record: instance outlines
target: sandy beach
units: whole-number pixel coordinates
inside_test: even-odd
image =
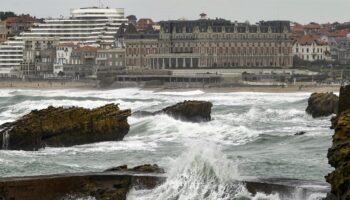
[[[55,81],[51,82],[47,81],[0,81],[0,89],[38,89],[42,90],[61,89],[96,89],[96,83],[92,82],[74,81]]]
[[[188,91],[199,90],[210,93],[221,93],[244,92],[252,92],[275,93],[284,93],[307,92],[331,92],[338,93],[341,86],[310,86],[312,85],[302,87],[298,86],[291,85],[286,87],[276,86],[240,86],[226,87],[192,88],[165,88],[160,86],[158,87],[145,87],[140,89],[157,92],[165,92],[169,91],[174,92],[181,92]],[[96,82],[70,81],[57,81],[53,82],[43,81],[0,81],[0,89],[31,89],[46,90],[69,89],[74,89],[95,90],[99,89]],[[117,88],[103,88],[104,90],[115,89],[119,89]]]

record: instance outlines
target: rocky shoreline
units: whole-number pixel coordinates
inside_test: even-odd
[[[151,115],[165,114],[180,120],[193,122],[194,123],[211,121],[211,113],[212,103],[204,101],[184,101],[156,112],[150,113],[145,112],[133,113],[129,110],[120,110],[118,105],[110,104],[95,109],[51,107],[41,110],[35,110],[14,122],[5,124],[0,126],[2,136],[0,141],[4,150],[36,150],[49,146],[53,147],[70,146],[105,141],[120,141],[128,132],[130,127],[126,119],[132,115]],[[56,200],[90,196],[98,200],[105,200],[109,199],[124,200],[131,188],[144,189],[152,189],[167,180],[163,169],[155,165],[143,165],[132,168],[125,166],[111,168],[98,173],[64,174],[59,175],[28,177],[17,177],[0,179],[0,199],[23,199],[30,200],[51,199]],[[331,185],[308,181],[289,179],[269,179],[249,178],[241,181],[252,194],[260,192],[267,194],[281,193],[288,196],[297,190],[304,197],[316,192],[329,193],[327,199],[345,200],[350,198],[350,178],[349,174],[350,168],[350,86],[341,87],[339,98],[332,93],[316,93],[311,95],[306,112],[315,117],[329,116],[336,113],[337,115],[332,121],[335,132],[333,139],[333,144],[328,153],[329,163],[336,169],[325,178]],[[43,193],[49,194],[42,198]]]
[[[135,171],[129,171],[127,172],[112,172],[92,173],[62,174],[46,176],[22,177],[4,178],[0,179],[0,199],[7,200],[65,200],[92,197],[98,200],[126,200],[127,195],[131,188],[142,189],[152,189],[166,180],[162,174],[154,173],[147,173]]]
[[[332,119],[332,127],[334,131],[332,147],[329,149],[328,154],[329,164],[336,169],[326,177],[327,182],[331,184],[331,191],[334,196],[334,199],[339,200],[345,200],[350,199],[350,99],[350,85],[342,87],[340,91],[339,104],[339,108],[338,113],[336,117]]]
[[[98,200],[126,200],[128,194],[132,188],[139,189],[152,189],[165,182],[167,178],[165,174],[160,173],[140,172],[139,171],[122,171],[91,173],[63,174],[46,176],[24,177],[17,177],[0,179],[0,199],[27,200],[63,200],[92,197]],[[282,198],[286,198],[290,199],[294,197],[297,192],[299,199],[306,199],[314,194],[325,194],[331,190],[328,185],[320,182],[299,180],[294,179],[262,178],[246,177],[241,180],[232,180],[232,184],[243,184],[251,194],[263,193],[269,195],[276,194],[280,194]]]
[[[61,147],[79,145],[97,142],[108,141],[115,141],[122,140],[128,132],[130,127],[126,119],[131,115],[131,110],[120,110],[117,104],[109,104],[92,110],[76,107],[65,108],[61,107],[56,108],[51,106],[46,109],[40,110],[34,110],[13,123],[7,123],[0,126],[0,135],[4,136],[0,138],[0,142],[2,145],[2,149],[9,150],[26,150],[30,151],[39,149],[47,146],[54,147]]]

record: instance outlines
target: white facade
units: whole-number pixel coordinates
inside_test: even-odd
[[[293,48],[293,55],[297,55],[300,59],[311,62],[321,60],[331,60],[330,52],[330,48],[328,44],[319,44],[315,41],[310,44],[300,44],[297,42],[294,43]]]
[[[106,43],[113,43],[116,34],[119,28],[122,23],[127,23],[127,19],[125,19],[124,14],[124,9],[100,8],[92,7],[94,8],[89,8],[73,9],[71,12],[71,17],[67,19],[48,19],[44,21],[46,23],[38,24],[32,28],[30,32],[26,32],[22,33],[22,38],[31,37],[58,37],[61,42],[89,43],[97,43],[101,42]]]
[[[56,61],[54,64],[54,71],[53,69],[54,74],[58,74],[59,72],[63,72],[63,67],[65,64],[69,64],[69,63],[73,49],[77,46],[70,44],[72,45],[58,45],[56,48]]]
[[[20,75],[20,70],[21,64],[23,61],[23,49],[24,45],[22,41],[8,41],[0,45],[0,77],[19,77]]]

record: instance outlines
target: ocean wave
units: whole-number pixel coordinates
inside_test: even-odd
[[[220,146],[206,142],[199,142],[194,144],[178,157],[169,162],[167,169],[167,181],[153,190],[140,190],[132,189],[129,193],[127,199],[132,200],[213,200],[305,200],[305,194],[301,194],[298,189],[290,194],[266,194],[262,193],[252,194],[246,189],[245,185],[241,182],[243,179],[239,174],[237,166],[238,160],[227,159]],[[306,200],[320,200],[324,198],[326,194],[322,193],[315,193],[308,196]]]
[[[206,92],[204,92],[200,90],[192,90],[194,91],[190,91],[180,92],[181,91],[175,92],[169,92],[171,91],[165,92],[153,92],[157,95],[161,95],[174,96],[192,96],[204,94]]]
[[[59,148],[47,147],[46,148],[39,151],[38,153],[42,155],[55,155],[63,153],[69,154],[73,155],[77,153],[98,153],[105,152],[105,153],[121,151],[126,151],[130,152],[137,151],[153,151],[157,148],[157,144],[154,142],[150,142],[148,143],[140,141],[134,140],[127,140],[127,139],[123,141],[109,142],[103,142],[84,145],[75,146],[71,147],[63,147]]]
[[[254,130],[242,125],[233,126],[228,123],[222,123],[222,121],[216,120],[204,123],[194,123],[177,120],[165,114],[160,115],[138,118],[131,117],[129,121],[132,127],[129,134],[130,138],[146,141],[155,141],[162,142],[176,141],[184,143],[189,140],[190,141],[202,140],[215,142],[217,143],[233,145],[243,144],[259,136],[260,132],[256,130]]]
[[[170,167],[168,171],[168,176],[167,180],[164,184],[153,190],[132,190],[129,194],[127,199],[130,200],[177,200],[208,199],[213,200],[217,199],[226,200],[230,200],[244,189],[243,185],[237,183],[233,184],[231,181],[238,177],[236,165],[230,160],[226,159],[219,149],[219,147],[206,143],[198,143],[170,163]]]

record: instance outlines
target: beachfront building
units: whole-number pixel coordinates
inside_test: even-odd
[[[0,44],[0,78],[7,78],[20,77],[21,73],[20,74],[21,64],[23,61],[23,42],[14,40],[15,41],[7,41],[2,44]]]
[[[129,24],[128,26],[123,26],[119,31],[117,36],[118,40],[124,44],[126,53],[126,66],[128,71],[135,70],[146,69],[148,68],[147,63],[147,56],[152,54],[156,54],[158,52],[159,36],[159,32],[152,29],[152,28],[144,30],[137,30],[133,24]]]
[[[125,49],[123,48],[109,48],[105,49],[98,49],[97,52],[95,69],[98,80],[113,80],[117,75],[125,73]]]
[[[161,22],[161,29],[160,33],[158,54],[148,56],[148,66],[155,69],[186,68],[224,68],[247,67],[292,67],[292,44],[290,26],[289,21],[278,21],[260,22],[256,24],[242,23],[233,22],[222,19],[211,20],[203,17],[199,20],[191,21],[169,21]]]
[[[24,49],[24,61],[22,70],[24,70],[23,75],[44,75],[44,77],[64,71],[63,65],[67,63],[73,51],[71,47],[64,47],[59,45],[69,43],[75,45],[79,44],[83,46],[86,45],[90,45],[98,46],[102,44],[105,45],[113,46],[115,42],[115,36],[121,24],[127,22],[124,16],[124,9],[101,8],[95,7],[88,7],[90,8],[72,9],[70,18],[51,19],[47,19],[42,23],[37,23],[29,32],[22,32],[20,37],[17,37],[18,40],[22,40],[25,44]],[[79,74],[83,75],[91,73],[85,73],[83,69],[78,69],[77,65],[66,67],[68,74]],[[91,70],[88,65],[86,71]],[[57,50],[55,46],[60,46]]]
[[[51,76],[53,69],[53,65],[56,58],[56,51],[55,46],[59,43],[59,39],[56,37],[45,37],[39,38],[35,37],[31,38],[27,37],[25,38],[20,38],[23,42],[24,46],[23,53],[23,61],[21,69],[23,76],[39,76],[44,77]]]
[[[317,61],[329,61],[333,58],[331,58],[330,47],[327,42],[322,41],[320,37],[316,35],[308,34],[301,37],[299,38],[294,41],[293,50],[293,54],[303,60],[306,61],[312,62]]]
[[[113,43],[115,39],[115,36],[121,24],[127,22],[124,16],[124,9],[103,8],[95,7],[87,7],[89,8],[72,9],[70,18],[51,19],[47,19],[42,23],[37,24],[28,32],[21,33],[23,38],[42,38],[53,37],[58,38],[60,42],[67,42],[91,44],[106,43]]]
[[[53,72],[57,75],[61,73],[62,74],[64,70],[63,67],[64,65],[68,64],[71,58],[71,55],[74,49],[78,48],[78,45],[77,45],[73,43],[62,43],[56,46],[56,58],[55,60]]]
[[[147,34],[128,33],[125,41],[126,45],[127,63],[128,68],[163,69],[219,68],[274,67],[280,67],[287,68],[293,66],[292,42],[291,35],[290,22],[286,21],[275,21],[261,22],[254,24],[233,22],[222,19],[208,19],[205,14],[201,14],[201,19],[197,20],[184,20],[166,21],[160,22],[161,29],[157,37],[146,38]]]
[[[85,78],[94,75],[94,71],[95,61],[97,53],[97,49],[96,47],[88,46],[81,46],[83,47],[74,48],[71,53],[69,63],[63,65],[63,72],[66,76],[71,77],[76,79]]]

